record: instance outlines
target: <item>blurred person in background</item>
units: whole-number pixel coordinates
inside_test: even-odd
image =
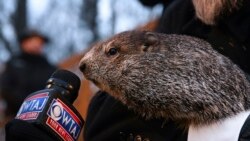
[[[18,40],[20,45],[21,53],[12,57],[6,64],[4,70],[1,74],[0,79],[0,97],[6,102],[5,117],[11,118],[15,116],[18,110],[26,96],[33,92],[44,88],[46,81],[56,68],[56,67],[50,64],[44,56],[43,53],[44,45],[49,41],[47,37],[36,31],[31,29],[27,29],[19,35]]]

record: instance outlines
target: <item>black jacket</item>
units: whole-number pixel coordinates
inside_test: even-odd
[[[248,116],[248,117],[241,129],[240,135],[239,136],[239,140],[237,141],[250,141],[250,116]]]
[[[148,138],[151,141],[186,141],[187,136],[187,132],[181,129],[172,121],[166,121],[162,119],[149,120],[145,120],[137,115],[137,114],[130,110],[124,105],[107,94],[107,93],[99,91],[93,98],[89,106],[86,122],[84,126],[84,140],[89,141],[135,141],[129,138],[136,138],[137,135],[141,136],[144,139]]]
[[[0,79],[0,94],[3,99],[7,102],[7,108],[6,115],[8,115],[12,116],[16,114],[23,100],[31,93],[35,91],[40,90],[44,88],[47,80],[54,71],[55,71],[56,67],[48,63],[48,62],[43,56],[33,55],[23,53],[23,54],[14,57],[7,62],[6,67],[3,73],[1,74]]]

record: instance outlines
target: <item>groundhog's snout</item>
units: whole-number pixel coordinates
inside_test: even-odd
[[[80,71],[84,73],[86,71],[87,65],[86,61],[86,57],[84,56],[81,60],[79,64],[79,69],[82,70]]]
[[[85,63],[81,63],[79,67],[79,69],[82,71],[80,72],[84,72],[86,68],[86,64]]]
[[[94,55],[93,56],[93,51],[89,50],[91,51],[89,51],[85,53],[80,61],[79,66],[79,70],[80,68],[81,72],[85,73],[87,70],[88,69],[90,68],[87,66],[91,66],[88,64],[91,64],[92,61],[90,60],[92,60]]]

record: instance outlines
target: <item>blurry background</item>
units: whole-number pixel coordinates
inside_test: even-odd
[[[0,64],[6,62],[13,53],[18,53],[17,34],[25,28],[32,28],[36,29],[49,37],[51,41],[48,48],[44,51],[50,62],[54,64],[57,64],[64,60],[73,54],[81,52],[90,44],[98,40],[104,39],[116,33],[127,30],[136,28],[138,26],[142,25],[159,16],[162,10],[162,6],[159,5],[151,9],[143,6],[136,0],[112,0],[0,0]],[[0,66],[1,71],[1,64]]]

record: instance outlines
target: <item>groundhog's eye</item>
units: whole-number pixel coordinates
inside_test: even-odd
[[[110,48],[108,52],[108,55],[114,55],[119,51],[115,48]]]

